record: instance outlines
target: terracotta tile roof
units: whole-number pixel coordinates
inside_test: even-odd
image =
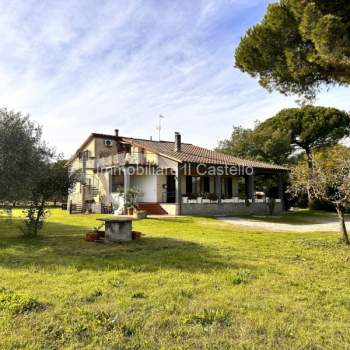
[[[250,167],[264,169],[287,171],[288,168],[268,163],[242,159],[234,156],[228,155],[211,150],[186,143],[181,143],[181,152],[174,152],[174,142],[166,141],[154,141],[134,138],[122,137],[123,141],[146,149],[147,150],[164,156],[179,162],[197,163],[201,163],[217,165],[224,165],[237,166]]]
[[[268,163],[248,160],[225,154],[187,143],[181,143],[181,152],[174,152],[174,142],[168,141],[154,141],[120,136],[119,139],[124,142],[127,143],[144,148],[149,151],[166,157],[173,160],[183,163],[183,162],[200,164],[199,163],[218,165],[224,165],[237,166],[250,167],[262,169],[286,171],[290,170],[288,168]],[[92,133],[84,142],[75,153],[68,161],[66,165],[68,166],[79,154],[93,138],[100,138],[117,140],[115,135]]]

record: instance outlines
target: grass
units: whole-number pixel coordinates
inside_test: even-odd
[[[224,224],[212,218],[196,218],[192,217],[152,219],[134,222],[134,228],[146,234],[141,241],[111,245],[88,243],[83,240],[84,232],[94,226],[99,215],[69,215],[59,210],[53,210],[40,238],[28,240],[19,237],[19,218],[10,225],[0,218],[0,349],[236,349],[350,349],[350,273],[349,268],[350,250],[338,243],[338,235],[334,233],[286,233],[258,231]]]
[[[333,213],[315,210],[302,209],[297,211],[290,211],[277,215],[262,215],[258,214],[248,215],[241,215],[242,218],[252,219],[265,222],[278,223],[297,224],[301,224],[305,225],[319,223],[320,220],[330,218],[337,219],[336,213]],[[346,216],[348,220],[348,215],[346,215]]]

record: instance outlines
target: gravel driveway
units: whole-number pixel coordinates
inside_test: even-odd
[[[304,224],[300,223],[287,223],[269,222],[263,221],[256,219],[250,218],[228,217],[217,218],[225,223],[244,226],[254,228],[267,230],[274,231],[282,231],[305,232],[310,232],[321,231],[325,232],[330,231],[339,231],[339,225],[336,217],[314,218],[309,218],[305,220],[308,221]]]

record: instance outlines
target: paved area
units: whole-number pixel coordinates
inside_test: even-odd
[[[316,218],[308,218],[306,224],[298,223],[288,223],[268,222],[257,219],[233,217],[222,217],[218,219],[226,223],[254,228],[267,230],[274,231],[282,231],[305,232],[313,232],[317,231],[320,232],[339,231],[339,225],[336,217]]]

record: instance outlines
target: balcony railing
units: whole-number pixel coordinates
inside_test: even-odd
[[[130,153],[121,153],[119,154],[111,155],[106,157],[102,157],[95,160],[95,167],[98,168],[103,168],[117,166],[122,166],[127,164],[140,165],[145,165],[146,163],[145,157],[141,154],[135,153],[136,154]]]
[[[123,166],[128,164],[135,165],[139,165],[154,164],[151,162],[147,161],[145,155],[141,153],[120,153],[112,155],[98,158],[90,158],[83,161],[82,159],[80,162],[80,169],[83,169],[85,165],[85,169],[102,169],[117,166]]]

